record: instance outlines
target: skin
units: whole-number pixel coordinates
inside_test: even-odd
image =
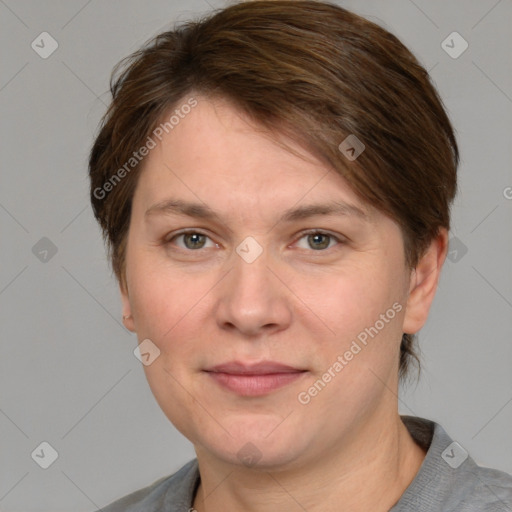
[[[405,266],[402,232],[395,222],[359,199],[340,176],[286,138],[281,139],[302,154],[293,155],[226,101],[198,98],[199,104],[147,155],[133,201],[126,256],[126,286],[120,286],[126,326],[142,340],[149,338],[160,350],[160,356],[144,369],[151,390],[167,418],[194,444],[202,480],[193,505],[198,512],[234,510],[266,512],[281,507],[290,511],[387,511],[396,503],[419,469],[425,455],[407,431],[398,414],[398,356],[402,332],[415,333],[425,324],[447,251],[447,232],[442,229],[413,271]],[[251,362],[270,360],[306,370],[296,381],[260,397],[240,396],[218,385],[203,369],[232,360]],[[403,307],[307,405],[296,399],[326,372],[364,329],[371,326],[396,303]],[[319,215],[288,223],[278,220],[285,209],[334,201],[348,203],[367,211],[367,219],[351,215]],[[220,221],[147,210],[172,197],[208,205],[222,217]],[[256,260],[248,264],[235,250],[250,235],[264,250]],[[252,465],[243,464],[237,454],[249,441],[256,447],[259,460]],[[183,228],[196,229],[207,237],[175,236]],[[313,228],[330,236],[315,238],[302,233]]]

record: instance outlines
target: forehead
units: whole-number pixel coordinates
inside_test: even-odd
[[[188,203],[187,210],[206,215],[227,207],[249,211],[257,211],[273,209],[286,213],[290,219],[306,215],[308,205],[323,203],[340,203],[340,209],[368,220],[377,213],[355,194],[344,179],[333,169],[328,167],[293,141],[283,135],[273,134],[253,122],[228,102],[197,97],[197,105],[164,135],[144,161],[137,193],[143,201],[146,210],[156,211],[164,209],[184,210],[183,201]],[[290,211],[293,206],[302,206],[302,210]],[[183,204],[176,206],[176,199]]]

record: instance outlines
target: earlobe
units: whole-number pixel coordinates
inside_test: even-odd
[[[135,332],[135,326],[132,314],[130,300],[129,302],[129,297],[126,284],[120,283],[120,290],[122,305],[122,317],[124,326],[131,332]]]
[[[417,333],[423,326],[426,322],[431,305],[435,295],[442,268],[447,254],[448,246],[448,231],[444,228],[440,228],[438,235],[434,238],[414,269],[411,274],[411,281],[404,319],[403,332],[411,334]]]

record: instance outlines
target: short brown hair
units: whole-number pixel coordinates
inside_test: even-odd
[[[405,46],[393,35],[378,25],[331,3],[307,0],[257,0],[232,5],[197,21],[185,23],[159,35],[117,65],[112,74],[110,86],[113,99],[102,121],[101,128],[90,153],[89,164],[91,203],[109,249],[112,267],[121,285],[125,286],[125,250],[133,196],[141,166],[137,162],[127,170],[126,163],[154,130],[160,120],[190,94],[226,98],[268,130],[288,134],[344,177],[357,195],[396,221],[402,229],[406,262],[413,269],[441,227],[450,228],[450,207],[456,192],[456,173],[459,155],[453,128],[427,72]],[[403,333],[399,365],[401,378],[405,376],[410,358],[418,359],[413,348],[415,336]],[[348,159],[338,147],[348,135],[355,135],[366,147],[356,160]]]

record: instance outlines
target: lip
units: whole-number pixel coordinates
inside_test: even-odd
[[[242,396],[260,396],[265,395],[294,382],[301,378],[307,371],[303,369],[297,368],[277,362],[267,361],[249,364],[236,361],[232,361],[211,367],[205,370],[209,377],[222,387]]]
[[[271,361],[264,361],[256,363],[244,363],[236,361],[232,361],[208,368],[206,371],[211,372],[215,372],[239,375],[262,375],[280,373],[293,373],[302,371],[304,370],[280,363]]]

